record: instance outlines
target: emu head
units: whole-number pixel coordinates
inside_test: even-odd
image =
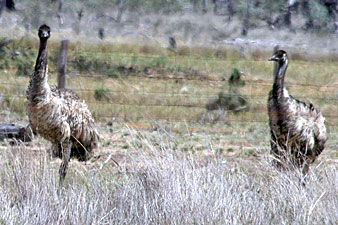
[[[47,40],[50,36],[50,27],[44,24],[45,25],[40,26],[38,33],[38,35],[41,41],[42,40]]]
[[[280,64],[282,64],[286,62],[287,60],[287,53],[283,50],[277,50],[271,58],[269,58],[269,61],[275,61],[279,63]]]

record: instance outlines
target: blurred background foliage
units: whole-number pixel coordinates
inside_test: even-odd
[[[292,27],[292,29],[314,29],[325,30],[331,32],[337,32],[338,28],[338,0],[291,0],[287,1],[283,0],[178,0],[89,0],[85,1],[57,0],[34,0],[30,1],[26,0],[17,1],[13,0],[0,0],[0,17],[5,16],[2,12],[6,10],[6,5],[10,5],[9,2],[13,3],[14,9],[7,8],[7,10],[20,15],[20,19],[27,29],[38,27],[41,23],[54,17],[58,19],[61,25],[67,24],[72,26],[77,30],[82,20],[87,19],[98,22],[126,22],[137,21],[140,16],[146,16],[152,14],[159,14],[163,15],[180,14],[180,15],[192,13],[199,15],[208,14],[218,15],[228,21],[235,19],[242,21],[242,26],[248,26],[244,29],[250,30],[262,25],[266,25],[272,29],[283,27]],[[164,21],[157,21],[158,24]]]

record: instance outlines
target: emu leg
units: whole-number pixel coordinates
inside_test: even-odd
[[[302,169],[302,183],[304,187],[305,185],[306,179],[309,172],[310,166],[308,162],[305,162]]]
[[[68,164],[70,160],[71,149],[72,143],[68,140],[64,142],[63,141],[61,148],[62,146],[62,162],[59,169],[59,177],[60,175],[59,188],[61,188],[62,187],[65,179],[66,173],[67,175]]]
[[[276,168],[281,169],[284,167],[282,162],[283,158],[283,153],[282,153],[277,139],[274,134],[271,134],[271,142],[270,140],[271,151],[270,151],[273,156],[272,164],[276,167]]]
[[[51,149],[53,159],[54,158],[62,158],[62,144],[60,143],[53,143]]]

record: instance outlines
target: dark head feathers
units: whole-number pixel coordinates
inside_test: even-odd
[[[45,24],[41,26],[40,27],[38,33],[40,39],[48,39],[50,36],[50,27]]]
[[[272,57],[269,58],[269,61],[275,61],[280,63],[285,62],[287,58],[287,54],[286,51],[282,50],[277,50]]]

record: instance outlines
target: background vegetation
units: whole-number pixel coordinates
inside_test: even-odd
[[[59,159],[51,159],[47,140],[37,137],[28,145],[10,140],[1,140],[0,145],[0,223],[7,224],[207,224],[332,224],[338,220],[336,210],[338,206],[337,192],[338,102],[338,57],[334,13],[325,1],[287,1],[254,1],[236,0],[220,1],[121,1],[16,1],[16,11],[3,10],[0,19],[0,121],[26,126],[28,122],[25,111],[26,91],[38,51],[37,26],[47,22],[52,28],[52,36],[49,41],[49,84],[56,85],[56,66],[61,39],[69,39],[66,87],[71,89],[87,102],[98,124],[102,138],[99,149],[87,164],[72,160],[62,196],[56,194]],[[267,96],[272,84],[273,63],[267,61],[276,45],[288,51],[290,62],[286,78],[286,85],[293,96],[307,102],[311,102],[322,111],[325,117],[329,138],[324,152],[313,166],[305,187],[299,185],[299,170],[279,172],[270,165],[268,120],[266,109]],[[172,47],[168,41],[169,36],[175,38],[178,46]]]
[[[302,32],[320,35],[338,35],[338,9],[336,1],[324,0],[298,0],[290,1],[278,0],[274,1],[264,0],[214,0],[210,1],[204,0],[152,0],[148,1],[124,0],[73,1],[63,0],[54,0],[44,1],[38,0],[30,1],[14,1],[16,10],[5,10],[5,7],[0,8],[0,22],[7,27],[16,26],[20,27],[16,34],[26,31],[36,30],[43,22],[51,25],[54,31],[60,31],[73,32],[81,40],[100,36],[101,39],[111,39],[115,41],[121,37],[126,38],[131,37],[150,42],[162,42],[163,38],[174,35],[182,42],[197,45],[212,43],[242,36],[247,36],[251,38],[264,37],[275,41],[281,41],[285,39],[285,35],[275,34],[281,31],[288,32],[288,44],[293,40],[300,40]],[[8,2],[13,0],[2,0],[1,2]]]

